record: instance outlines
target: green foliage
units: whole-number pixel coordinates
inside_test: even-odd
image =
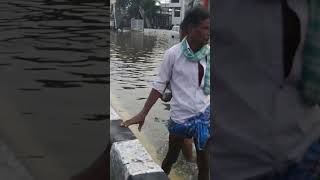
[[[160,4],[159,0],[117,0],[117,5],[122,9],[126,10],[129,16],[133,18],[144,18],[140,11],[138,10],[140,9],[144,12],[144,16],[148,18],[152,18],[160,9],[160,6],[157,4]]]

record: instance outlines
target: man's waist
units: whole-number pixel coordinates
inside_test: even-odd
[[[206,109],[209,108],[210,104],[210,102],[207,104],[206,104],[199,109],[195,109],[191,110],[183,108],[175,107],[176,106],[171,106],[170,117],[172,120],[178,123],[182,123],[186,121],[186,120],[190,118],[198,115],[205,112]]]

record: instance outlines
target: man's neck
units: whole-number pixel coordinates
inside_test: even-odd
[[[192,51],[195,53],[202,47],[201,45],[193,41],[192,40],[191,38],[187,37],[187,42]]]

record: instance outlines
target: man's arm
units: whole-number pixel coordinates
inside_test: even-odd
[[[141,112],[146,116],[149,112],[152,107],[156,102],[162,95],[162,94],[153,88],[152,89],[146,102],[142,111]]]
[[[159,72],[154,82],[153,83],[153,87],[143,108],[137,115],[121,124],[122,127],[127,127],[133,124],[139,124],[138,128],[140,132],[144,123],[145,119],[145,118],[152,107],[156,102],[162,95],[162,93],[164,90],[168,81],[170,81],[173,64],[172,59],[173,61],[172,55],[170,52],[166,51],[164,55],[164,59],[162,62],[160,66]]]
[[[122,127],[127,127],[133,124],[139,124],[138,130],[141,131],[141,129],[144,123],[145,119],[145,118],[154,104],[155,104],[159,97],[160,98],[162,96],[160,92],[159,92],[153,88],[150,93],[146,102],[143,108],[137,115],[130,119],[126,121],[121,124]]]

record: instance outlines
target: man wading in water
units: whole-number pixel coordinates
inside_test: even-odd
[[[140,131],[145,121],[146,116],[151,108],[162,95],[168,83],[170,84],[172,95],[170,115],[170,119],[168,124],[169,136],[169,148],[166,156],[162,163],[162,169],[169,175],[172,165],[176,162],[184,142],[184,138],[193,138],[195,143],[197,155],[197,163],[199,172],[198,177],[199,180],[209,180],[208,156],[206,150],[206,143],[210,135],[210,82],[210,47],[208,44],[210,28],[210,19],[208,11],[201,7],[195,7],[186,14],[185,19],[187,30],[187,35],[183,40],[166,51],[164,55],[164,59],[160,67],[158,76],[154,82],[153,87],[145,104],[143,109],[134,117],[122,123],[122,127],[127,127],[133,124],[139,124]]]

